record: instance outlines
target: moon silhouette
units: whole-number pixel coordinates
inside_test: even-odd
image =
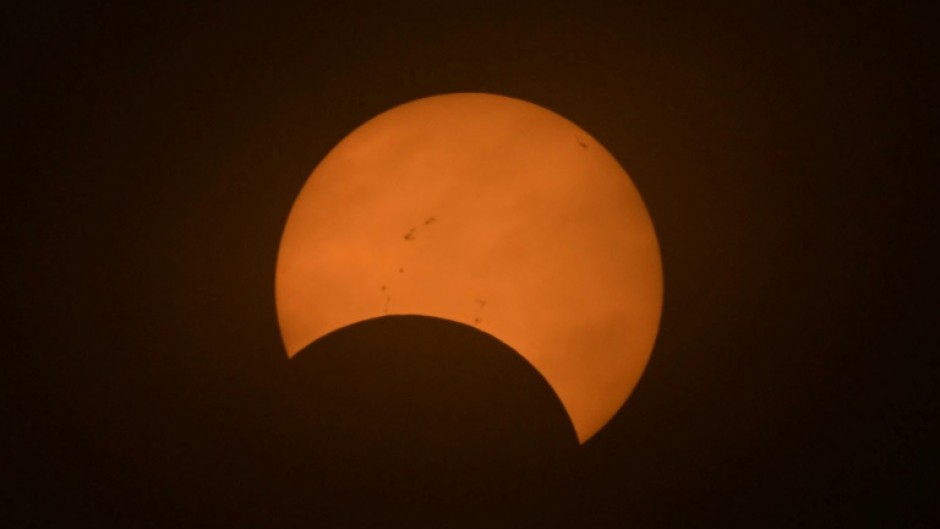
[[[373,118],[344,138],[316,167],[301,190],[288,217],[280,245],[275,278],[276,307],[284,345],[290,357],[322,336],[350,324],[387,315],[426,315],[474,326],[507,344],[539,371],[558,395],[582,444],[604,426],[628,398],[645,368],[655,342],[662,306],[662,272],[658,243],[651,220],[636,187],[614,157],[583,129],[549,110],[518,99],[482,93],[461,93],[428,97],[395,107]]]

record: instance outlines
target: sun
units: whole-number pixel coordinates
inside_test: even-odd
[[[433,316],[475,326],[508,344],[543,374],[565,406],[582,443],[599,430],[626,400],[642,374],[655,342],[662,305],[662,273],[657,235],[639,193],[617,160],[587,132],[554,112],[522,100],[482,93],[462,93],[429,97],[398,106],[366,122],[340,142],[313,171],[295,201],[282,236],[275,279],[277,310],[284,343],[289,356],[336,328],[383,315],[410,314]]]

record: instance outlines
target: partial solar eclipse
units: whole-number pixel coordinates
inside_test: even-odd
[[[289,357],[335,329],[375,317],[407,314],[433,316],[474,326],[508,344],[541,373],[562,401],[582,444],[604,426],[628,398],[646,366],[656,338],[662,306],[663,281],[659,249],[651,219],[634,184],[612,155],[582,128],[546,109],[515,98],[479,93],[460,93],[423,98],[388,110],[355,129],[327,155],[308,178],[290,212],[280,245],[275,278],[276,307],[283,340]],[[480,392],[487,392],[487,380],[480,380]]]

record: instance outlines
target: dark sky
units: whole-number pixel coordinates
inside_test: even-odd
[[[936,276],[925,257],[936,232],[936,78],[926,12],[863,1],[851,9],[824,7],[817,2],[653,3],[608,9],[547,0],[530,4],[310,2],[284,8],[110,7],[40,3],[5,14],[5,120],[12,165],[3,184],[6,281],[4,403],[9,415],[5,508],[21,526],[103,525],[164,526],[219,520],[252,525],[291,525],[267,503],[251,501],[279,442],[264,419],[278,407],[286,365],[274,313],[273,278],[278,240],[293,199],[317,162],[353,128],[385,109],[423,96],[456,91],[484,91],[522,98],[560,113],[593,134],[623,164],[644,197],[661,241],[666,298],[661,330],[649,367],[629,402],[603,431],[577,452],[568,477],[564,524],[573,527],[929,527],[937,523],[937,468],[926,461],[937,445],[938,392],[934,303]],[[312,491],[310,504],[295,505],[292,517],[323,509]],[[529,512],[531,526],[545,524],[548,508]],[[369,496],[343,499],[355,511]]]

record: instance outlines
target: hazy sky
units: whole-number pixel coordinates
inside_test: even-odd
[[[297,501],[283,517],[270,516],[281,490],[269,471],[307,460],[284,432],[319,436],[318,428],[287,430],[292,392],[272,294],[279,241],[294,200],[313,168],[350,131],[386,109],[423,96],[459,91],[491,91],[547,107],[581,126],[625,168],[646,204],[659,240],[665,285],[661,329],[647,369],[627,405],[579,452],[574,492],[553,503],[568,508],[580,526],[935,526],[934,470],[926,457],[936,445],[937,367],[929,318],[936,275],[924,258],[936,227],[933,20],[913,4],[862,3],[847,10],[811,2],[648,3],[541,2],[441,3],[308,2],[265,8],[229,4],[220,7],[23,3],[8,10],[6,70],[11,167],[4,189],[7,365],[3,401],[9,405],[12,525],[180,526],[222,521],[284,526],[321,512]],[[309,501],[324,508],[369,513],[362,496],[329,503],[312,492]],[[450,217],[428,210],[412,220],[441,217],[413,242],[444,234]],[[407,234],[410,222],[389,227],[391,240]],[[537,510],[531,520],[547,523],[556,518]]]

